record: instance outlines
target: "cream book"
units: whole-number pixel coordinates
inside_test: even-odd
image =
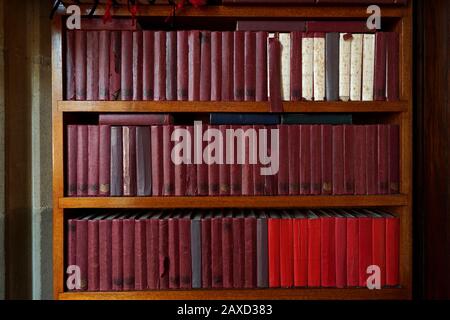
[[[325,33],[314,33],[314,51],[313,55],[314,67],[314,78],[313,82],[314,100],[317,101],[325,101]]]
[[[363,34],[354,34],[351,46],[351,55],[350,88],[350,101],[361,101],[362,81],[362,64]]]
[[[291,46],[290,33],[279,33],[279,40],[281,44],[281,83],[282,101],[290,101],[290,75],[291,53]]]
[[[339,66],[339,94],[340,100],[345,101],[349,101],[350,97],[350,73],[351,53],[352,35],[344,33],[341,33],[340,35]]]
[[[303,37],[302,42],[302,97],[308,101],[312,101],[313,97],[313,89],[314,59],[314,39],[311,34],[308,34]]]
[[[363,42],[363,61],[362,84],[362,101],[374,101],[374,79],[375,57],[375,34],[365,34]]]

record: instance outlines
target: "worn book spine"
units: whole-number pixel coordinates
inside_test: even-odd
[[[350,101],[361,101],[362,81],[362,74],[363,42],[363,35],[359,34],[354,34],[351,46],[351,56],[350,79]]]
[[[234,146],[234,158],[231,165],[230,166],[230,195],[233,196],[238,196],[242,195],[242,165],[238,164],[237,161],[238,157],[237,156],[237,150],[238,152],[236,140]],[[234,130],[238,130],[239,126],[237,126],[234,125],[229,127]]]
[[[256,237],[257,235],[256,243],[257,249],[256,247],[257,255],[257,288],[269,288],[268,277],[268,227],[266,218],[258,218],[257,221],[257,226]]]
[[[230,194],[230,166],[226,161],[227,149],[227,145],[225,142],[222,147],[222,151],[224,156],[224,163],[218,166],[219,172],[219,194],[222,196],[229,196]],[[220,124],[219,129],[223,137],[227,137],[227,129],[229,129],[229,126],[225,125],[221,125]]]
[[[325,101],[325,39],[325,33],[316,32],[314,33],[313,64],[314,71],[313,72],[313,96],[315,101]]]
[[[195,153],[194,143],[191,143],[191,156],[188,162],[186,169],[186,196],[194,196],[198,195],[197,180],[197,166],[194,162],[194,151]],[[189,134],[192,138],[194,135],[194,126],[188,126],[187,129],[189,133]]]
[[[71,30],[67,30],[66,35],[66,44],[65,77],[65,100],[76,100],[75,88],[76,86],[76,60],[75,37],[75,31]]]
[[[289,170],[288,165],[289,165],[286,161],[282,161],[279,166],[278,179],[278,195],[289,195]],[[280,159],[289,159],[289,144],[288,137],[289,139],[288,130],[288,126],[284,125],[278,125],[279,135],[279,155]]]
[[[334,164],[333,159],[333,134],[331,125],[321,125],[321,175],[322,179],[321,188],[321,195],[331,195],[333,192],[333,168]]]
[[[169,289],[169,270],[170,266],[169,251],[168,243],[169,239],[168,238],[169,234],[168,225],[168,219],[161,219],[157,220],[159,225],[158,234],[158,239],[159,247],[158,252],[159,262],[158,267],[159,271],[158,276],[159,289]]]
[[[75,265],[79,267],[80,277],[80,282],[81,286],[80,291],[84,291],[88,290],[88,266],[89,262],[88,251],[88,220],[76,220],[76,263]]]
[[[174,145],[171,138],[174,128],[172,125],[167,125],[162,127],[163,154],[162,152],[163,160],[162,158],[163,164],[163,191],[162,196],[173,196],[175,192],[175,187],[174,164],[171,157],[172,150]]]
[[[98,89],[99,91],[98,96],[98,100],[104,101],[105,100],[109,100],[109,74],[110,58],[109,54],[111,37],[111,32],[103,30],[99,32],[99,55],[98,53],[99,60],[99,78]]]
[[[153,100],[154,96],[154,78],[155,80],[154,71],[155,67],[154,63],[155,59],[155,55],[154,44],[155,46],[154,31],[143,31],[143,81],[142,79],[143,87],[143,100]]]
[[[95,101],[99,100],[99,32],[95,31],[88,31],[87,34],[87,43],[86,47],[87,51],[86,64],[86,100],[91,101]]]
[[[135,114],[132,113],[128,114],[99,114],[99,125],[126,126],[143,126],[158,125],[173,124],[173,116],[166,114]]]
[[[87,69],[86,66],[87,64],[86,31],[77,30],[75,33],[75,92],[76,100],[86,100],[87,81],[87,77],[86,73]]]
[[[151,158],[151,142],[150,127],[137,127],[136,130],[136,189],[138,196],[151,196],[152,194],[151,188],[152,186],[151,165],[152,167]]]
[[[372,265],[377,265],[380,269],[380,284],[382,288],[386,286],[386,219],[383,217],[372,217]]]
[[[244,281],[245,274],[245,264],[244,260],[245,254],[245,242],[244,220],[241,218],[232,218],[233,245],[233,255],[232,259],[233,267],[233,286],[235,289],[244,288],[245,279]]]
[[[95,125],[89,125],[88,128],[88,196],[94,196],[94,197],[99,195],[99,126]]]
[[[67,248],[66,246],[67,254],[67,263],[66,267],[75,266],[76,264],[76,245],[77,247],[76,241],[77,237],[76,228],[77,224],[75,219],[69,219],[67,223]]]
[[[199,91],[200,91],[199,95],[200,101],[211,101],[211,74],[212,70],[211,57],[211,32],[207,31],[202,31],[200,34],[200,54],[201,58],[200,59],[200,86]]]
[[[234,79],[233,96],[235,101],[244,101],[245,91],[245,33],[237,30],[234,34],[234,59],[233,63],[234,71],[233,70]]]
[[[180,241],[179,222],[179,218],[168,218],[168,240],[169,274],[169,289],[179,289],[180,287]]]
[[[159,219],[153,219],[146,220],[146,264],[147,284],[147,288],[151,290],[159,289],[159,231]]]
[[[320,228],[321,241],[320,239],[321,249],[321,287],[326,288],[336,287],[336,265],[335,260],[336,256],[335,231],[335,217],[321,217],[320,222],[321,230]]]
[[[355,143],[354,126],[350,125],[345,125],[343,128],[343,138],[344,174],[344,194],[349,195],[353,195],[355,192]]]
[[[109,100],[114,101],[119,100],[121,91],[121,68],[122,64],[121,59],[122,59],[121,54],[121,31],[111,31],[110,52],[110,60],[109,58],[110,63],[109,72],[110,76],[109,81]]]
[[[111,131],[110,126],[106,125],[100,125],[99,128],[99,196],[110,196],[110,171],[111,141]]]
[[[398,125],[389,125],[389,139],[388,143],[389,163],[389,194],[398,194],[400,191],[400,156],[399,158],[400,150],[400,129]]]
[[[134,228],[135,230],[134,237],[134,267],[135,265],[134,274],[135,281],[134,288],[136,291],[140,291],[147,290],[147,274],[146,263],[147,265],[146,256],[146,224],[145,220],[135,220],[135,224]]]
[[[177,99],[180,101],[188,101],[189,74],[189,56],[188,35],[189,31],[183,30],[181,31],[177,31],[177,93]]]
[[[222,244],[222,218],[216,217],[211,219],[211,262],[212,284],[212,288],[216,288],[219,289],[223,288],[223,277]]]
[[[366,172],[367,194],[370,195],[376,195],[378,192],[378,171],[377,173],[378,165],[378,151],[377,144],[378,146],[377,125],[369,125],[366,129],[366,140],[365,149],[367,166],[366,167]]]
[[[234,36],[233,32],[225,31],[222,34],[222,88],[221,93],[222,97],[221,101],[232,101],[234,97],[233,91],[234,85],[233,86],[234,80],[233,74],[234,70],[233,64],[234,60]]]
[[[399,34],[396,32],[388,32],[387,35],[387,97],[388,101],[398,101],[400,97],[400,92],[399,94],[400,86],[399,80],[400,70],[400,64],[399,57],[400,53],[399,44]]]
[[[342,33],[340,34],[339,65],[339,99],[343,101],[350,101],[350,90],[351,60],[351,56],[352,40],[353,38],[351,34]]]
[[[123,291],[123,269],[124,265],[123,260],[123,219],[114,219],[112,222],[111,250],[112,250],[111,262],[112,266],[112,291]]]
[[[88,291],[99,291],[99,271],[100,273],[99,266],[99,220],[89,220],[88,223],[88,267],[87,271],[88,279]]]
[[[311,149],[312,148],[311,143],[311,125],[300,125],[300,162],[299,160],[300,166],[300,195],[311,195]]]
[[[247,196],[253,196],[254,192],[253,169],[253,162],[257,161],[256,145],[257,137],[253,130],[253,126],[247,125],[249,126],[243,126],[242,128],[245,133],[249,133],[249,138],[243,138],[245,143],[245,150],[243,150],[244,159],[244,163],[242,166],[242,195]]]
[[[88,196],[88,143],[89,145],[88,138],[88,127],[89,126],[85,125],[78,126],[78,130],[77,145],[78,143],[77,152],[77,197],[84,197]]]
[[[291,63],[291,37],[290,33],[279,33],[279,40],[281,44],[281,79],[282,101],[290,101],[291,85],[290,71]]]
[[[313,35],[308,33],[304,33],[302,37],[302,98],[308,101],[312,101],[314,93],[313,90],[314,80],[313,82],[314,74],[314,40]]]
[[[192,247],[191,238],[191,219],[179,219],[179,266],[180,264],[179,271],[180,289],[192,289],[192,274],[192,268],[191,245]]]
[[[293,219],[287,218],[282,218],[280,224],[280,286],[283,288],[289,288],[293,287],[294,281],[293,258],[293,246],[294,242],[293,235]]]
[[[378,165],[377,170],[378,177],[377,182],[377,194],[385,195],[389,193],[389,154],[388,150],[389,138],[389,125],[378,125],[377,134],[378,140],[377,138],[378,157],[377,161]]]
[[[374,61],[375,66],[374,75],[374,100],[378,101],[382,101],[386,100],[386,85],[387,81],[386,77],[387,73],[386,64],[387,60],[386,37],[386,32],[376,32],[375,54]]]
[[[202,139],[203,140],[198,142],[198,150],[196,150],[196,154],[198,151],[197,158],[197,186],[198,196],[208,196],[209,192],[208,164],[205,161],[203,155],[203,151],[207,147],[208,143]],[[199,136],[204,137],[208,126],[196,126],[194,130],[197,130],[196,135]]]
[[[244,93],[245,97],[245,101],[255,101],[256,97],[256,33],[248,31],[245,34],[245,66],[245,89]]]
[[[335,270],[336,276],[336,288],[345,288],[347,283],[346,270],[347,266],[346,257],[347,229],[347,225],[346,218],[342,217],[336,217],[335,220],[335,262],[336,266]]]
[[[122,131],[123,147],[122,146],[123,153],[123,195],[126,196],[136,196],[136,127],[122,127],[123,133]]]
[[[226,164],[221,164],[216,162],[220,160],[217,156],[217,160],[209,159],[208,170],[208,192],[209,196],[220,196],[220,166],[225,165]],[[212,133],[215,131],[220,129],[215,126],[208,125],[208,139],[209,143],[214,142],[217,136]],[[211,155],[209,152],[207,156]],[[226,155],[226,153],[223,154]]]
[[[131,219],[124,219],[122,223],[123,223],[123,291],[131,291],[135,289],[135,273],[134,257],[135,223],[135,219],[129,218]]]
[[[99,221],[99,291],[112,291],[112,220],[103,219]]]
[[[355,182],[355,186],[354,190],[356,195],[366,195],[367,193],[366,171],[367,163],[365,146],[366,142],[366,127],[362,125],[354,126],[354,168]]]
[[[346,271],[347,279],[347,287],[357,287],[359,284],[359,249],[358,244],[359,224],[357,218],[347,218],[347,259],[346,257],[347,265],[347,273]]]
[[[300,126],[296,125],[289,125],[288,128],[288,141],[289,155],[288,159],[289,163],[289,195],[295,196],[300,194],[300,142]]]
[[[270,112],[279,113],[283,111],[282,94],[283,94],[282,90],[281,67],[282,69],[281,60],[281,44],[278,38],[273,37],[269,37],[268,42],[268,84]]]
[[[133,35],[131,31],[122,31],[121,34],[121,89],[120,100],[127,101],[132,100],[133,96],[133,41]]]
[[[267,81],[268,74],[267,65],[267,39],[268,35],[267,32],[262,31],[258,31],[256,34],[256,76],[255,97],[256,101],[267,101],[268,94],[267,91],[268,86],[267,85],[268,79]]]
[[[365,34],[363,37],[363,54],[362,89],[362,101],[374,101],[374,82],[375,60],[375,35],[371,34]]]
[[[308,257],[308,287],[320,287],[321,283],[321,223],[320,219],[317,218],[313,219],[308,219]]]
[[[192,219],[191,222],[191,228],[190,233],[191,237],[190,242],[191,246],[191,250],[192,282],[192,289],[198,289],[202,288],[202,280],[201,251],[202,236],[201,231],[201,219]]]
[[[156,31],[154,36],[155,42],[154,49],[155,47],[154,64],[154,101],[162,101],[166,100],[166,32],[162,31]]]
[[[72,197],[77,197],[77,164],[78,132],[78,125],[68,125],[67,128],[67,196]]]
[[[310,143],[311,165],[311,195],[320,195],[322,190],[322,178],[321,171],[322,158],[321,160],[322,155],[321,129],[320,125],[311,125],[310,138]]]
[[[111,127],[111,150],[110,157],[111,161],[110,168],[110,196],[123,196],[123,154],[122,131],[122,127]]]
[[[186,189],[187,185],[186,174],[187,165],[186,164],[181,157],[182,156],[178,153],[179,154],[174,154],[175,158],[172,160],[175,160],[174,167],[174,177],[175,181],[174,185],[175,191],[175,196],[185,196],[186,194]],[[175,132],[179,132],[183,130],[187,130],[185,126],[175,126],[174,129]],[[177,135],[175,135],[176,138],[180,137]]]
[[[302,32],[297,31],[291,33],[291,42],[290,47],[291,51],[290,72],[290,100],[295,101],[300,101],[302,98]]]
[[[343,126],[334,126],[332,130],[333,142],[332,160],[333,166],[333,179],[332,177],[333,185],[333,195],[345,195],[345,188],[344,165],[344,133]]]
[[[177,31],[170,31],[166,33],[166,100],[173,101],[177,100],[177,95],[178,97],[177,90]]]
[[[270,218],[268,221],[268,254],[269,276],[269,288],[280,288],[280,223],[280,219]]]
[[[207,289],[212,287],[212,248],[211,246],[212,242],[211,235],[212,231],[211,226],[211,219],[201,219],[201,260],[202,282],[202,288]],[[214,245],[219,245],[219,242]]]
[[[339,101],[339,58],[339,40],[340,36],[339,33],[334,32],[326,34],[326,91],[326,101]]]
[[[233,240],[232,217],[224,217],[222,220],[222,248],[223,270],[223,288],[228,289],[233,288]]]
[[[372,249],[372,219],[369,217],[362,217],[358,219],[358,226],[359,235],[358,239],[359,255],[359,287],[367,287],[367,278],[368,280],[367,272],[367,268],[372,265],[372,260],[373,256]]]
[[[244,288],[251,289],[256,288],[257,284],[257,264],[256,235],[256,231],[257,223],[256,218],[244,218],[244,240],[245,244],[244,249],[245,256],[244,257]]]
[[[132,100],[138,101],[143,100],[143,71],[144,73],[143,64],[143,35],[142,31],[134,31],[132,35],[132,45],[133,49],[132,58],[133,56],[132,65]]]
[[[189,50],[189,61],[188,70],[189,74],[188,97],[189,101],[200,101],[200,84],[201,62],[201,52],[200,35],[200,31],[194,30],[189,32],[188,40]]]
[[[151,159],[152,167],[151,165],[152,179],[152,196],[163,196],[163,144],[163,126],[151,126]]]
[[[257,156],[255,165],[253,165],[253,192],[255,196],[264,196],[265,181],[265,177],[263,174],[265,170],[263,167],[262,163]],[[259,142],[264,141],[266,148],[266,156],[267,154],[267,131],[265,127],[261,125],[254,125],[253,128],[258,136]]]

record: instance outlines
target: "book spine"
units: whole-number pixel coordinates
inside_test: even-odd
[[[86,56],[86,100],[91,101],[95,101],[99,100],[99,32],[95,31],[89,31],[86,35],[86,43],[87,41],[86,49],[87,51]]]
[[[222,32],[222,88],[221,92],[222,96],[222,101],[233,101],[233,84],[234,80],[233,75],[234,69],[233,65],[234,57],[234,36],[233,32],[224,31],[226,32]]]
[[[155,43],[154,47],[155,49],[154,62],[154,101],[162,101],[166,100],[166,32],[162,31],[156,31],[154,35]]]
[[[282,161],[279,166],[278,179],[278,195],[289,195],[289,170],[288,165],[289,165],[286,161]],[[289,159],[289,141],[288,126],[284,125],[278,125],[279,135],[279,159]]]
[[[339,101],[339,72],[340,74],[339,65],[339,33],[334,32],[332,33],[326,33],[326,63],[326,101]]]
[[[244,163],[242,166],[242,195],[246,196],[250,196],[254,195],[253,165],[257,160],[257,135],[254,130],[252,126],[243,126],[242,128],[244,132],[244,138],[243,145],[245,146],[245,150],[243,150],[244,157]]]
[[[340,33],[339,56],[339,96],[340,100],[345,101],[350,101],[350,93],[351,61],[352,35],[345,33]]]
[[[111,259],[112,269],[112,291],[123,291],[123,266],[124,268],[123,259],[123,221],[119,219],[114,219],[112,222],[112,235],[111,239],[112,245],[112,255]]]
[[[333,166],[333,176],[332,180],[333,186],[333,195],[341,195],[345,194],[345,189],[344,166],[344,133],[343,126],[336,126],[332,128],[333,132],[333,152],[332,156]]]
[[[151,142],[150,127],[136,127],[136,191],[138,196],[151,196],[152,192],[151,188],[152,184],[151,167],[152,167],[151,158]]]
[[[110,56],[109,63],[110,61],[109,73],[110,77],[109,78],[109,100],[116,101],[114,100],[119,100],[120,95],[121,91],[121,64],[122,66],[121,58],[122,60],[121,53],[121,31],[111,31],[110,52]]]
[[[333,127],[330,125],[321,125],[321,182],[321,191],[322,195],[331,195],[333,191],[333,136]]]
[[[136,196],[136,127],[122,127],[123,149],[122,147],[123,153],[123,196]]]
[[[77,140],[78,144],[77,151],[77,197],[84,197],[88,196],[88,143],[89,145],[88,136],[88,125],[79,125],[78,128],[78,135]]]
[[[399,242],[400,240],[399,236],[400,232],[400,222],[398,218],[387,218],[386,221],[386,285],[393,287],[399,285],[399,250],[400,246]]]
[[[175,167],[171,157],[171,153],[173,148],[173,143],[171,140],[171,138],[174,128],[172,125],[167,125],[162,127],[163,149],[163,192],[162,196],[173,196],[175,192],[175,184],[174,186],[175,180],[174,171]]]
[[[367,195],[367,183],[366,179],[367,163],[365,146],[366,142],[366,126],[354,126],[354,164],[355,186],[355,195]]]
[[[233,243],[233,255],[232,259],[233,267],[233,288],[238,289],[244,288],[245,282],[245,238],[244,219],[240,218],[233,218],[232,221]]]
[[[99,124],[102,125],[128,126],[141,126],[160,125],[169,124],[173,123],[173,116],[166,114],[134,114],[99,114]]]
[[[168,221],[168,238],[169,276],[169,289],[180,289],[180,253],[179,251],[180,247],[180,243],[179,239],[180,235],[179,230],[179,218],[170,218]]]
[[[135,265],[134,276],[135,280],[134,287],[135,290],[140,291],[146,290],[147,288],[146,250],[146,225],[145,220],[136,220],[135,225],[134,254],[134,267]]]
[[[294,281],[293,258],[293,243],[294,245],[293,236],[293,232],[292,219],[283,218],[285,219],[281,219],[280,226],[280,286],[283,288],[289,288],[293,287]]]
[[[179,219],[179,254],[180,260],[179,267],[180,289],[192,289],[192,281],[193,271],[192,267],[191,246],[192,246],[191,239],[191,219]]]
[[[154,81],[155,77],[154,73],[155,65],[155,39],[153,31],[143,31],[143,93],[143,100],[153,100],[154,96]]]
[[[86,291],[88,288],[88,220],[76,220],[76,266],[78,266],[80,271],[80,280],[81,286],[80,291]]]
[[[321,238],[320,242],[321,244],[321,287],[325,288],[336,287],[336,264],[335,257],[336,251],[335,242],[335,219],[331,217],[320,217],[321,232],[320,230]]]
[[[387,77],[386,68],[387,57],[386,40],[386,33],[382,32],[376,32],[375,55],[374,86],[374,100],[378,101],[382,101],[386,100],[386,75]]]
[[[207,146],[207,142],[202,140],[197,142],[197,150],[195,150],[196,154],[197,172],[197,190],[199,196],[207,196],[209,193],[209,184],[208,169],[208,165],[204,161],[208,159],[203,159],[203,151]],[[200,137],[204,137],[207,129],[207,126],[203,126],[195,126],[194,130],[198,130],[195,132],[195,136]]]
[[[75,31],[67,30],[66,33],[66,49],[65,72],[65,100],[76,100],[76,67],[75,68],[76,62],[75,35]]]
[[[300,126],[296,125],[289,125],[288,128],[289,158],[288,156],[289,162],[289,195],[300,195],[300,142],[299,144],[300,138]]]
[[[110,58],[109,54],[111,37],[111,32],[103,30],[99,32],[99,83],[99,87],[98,100],[104,101],[105,100],[109,100],[109,74]]]
[[[346,236],[347,238],[347,222],[345,218],[340,217],[335,219],[335,258],[336,270],[335,268],[336,276],[336,288],[345,288],[347,283],[346,270],[347,266],[346,255],[347,246],[346,248],[347,241]]]
[[[373,264],[372,261],[372,220],[374,219],[364,217],[359,219],[359,237],[358,241],[359,253],[359,287],[367,287],[367,268]]]
[[[240,158],[238,157],[237,157],[238,149],[237,144],[235,140],[233,140],[233,144],[234,150],[233,154],[234,156],[232,163],[230,166],[230,195],[233,196],[238,196],[242,195],[242,165],[238,164],[237,158],[238,159]],[[230,128],[236,132],[240,127],[238,126],[234,126],[234,125]]]
[[[353,38],[351,46],[351,55],[350,78],[350,101],[361,101],[362,79],[362,73],[363,41],[363,34],[353,34]]]
[[[200,101],[200,90],[201,56],[200,31],[194,30],[189,32],[188,40],[189,50],[189,61],[188,70],[189,74],[188,97],[189,101]]]
[[[212,287],[212,244],[211,233],[212,235],[211,219],[201,219],[201,260],[202,282],[202,288],[207,289]],[[215,246],[220,245],[217,243],[215,243]]]
[[[143,35],[142,31],[134,31],[132,34],[132,44],[133,48],[132,59],[132,99],[137,101],[143,100],[143,70],[144,72],[143,65]]]
[[[224,156],[224,163],[220,165],[219,166],[219,194],[222,196],[229,196],[230,194],[230,165],[226,163],[226,155],[228,154],[227,149],[227,143],[224,143],[222,147],[223,147],[222,151]],[[227,137],[227,129],[229,129],[229,126],[225,125],[221,125],[220,124],[219,129],[223,137]]]
[[[158,235],[159,250],[158,248],[159,256],[159,260],[158,271],[159,269],[158,277],[159,289],[169,289],[169,270],[170,266],[169,251],[169,228],[167,219],[160,219],[158,222],[159,226]]]
[[[159,220],[155,219],[150,219],[145,221],[146,225],[146,264],[147,284],[147,288],[151,290],[159,289],[159,231]]]
[[[300,195],[311,195],[311,167],[312,169],[311,160],[311,148],[312,150],[311,141],[311,125],[300,125],[300,186]]]
[[[207,31],[202,31],[200,34],[200,54],[201,58],[200,59],[200,86],[199,91],[200,91],[199,95],[200,101],[211,101],[211,74],[212,70],[211,59],[211,32]]]
[[[256,163],[253,167],[253,179],[252,183],[253,185],[252,189],[255,196],[264,196],[265,181],[265,177],[263,174],[263,168],[261,160],[256,157]],[[258,140],[261,146],[261,139],[264,139],[264,143],[266,150],[266,156],[267,154],[267,131],[264,126],[260,125],[254,125],[253,128],[257,134]]]
[[[298,31],[291,33],[291,43],[290,47],[291,51],[290,80],[290,101],[300,101],[302,98],[302,33]]]
[[[192,289],[198,289],[202,288],[202,267],[201,263],[202,255],[202,247],[201,249],[202,244],[201,221],[199,220],[191,220],[191,228],[190,232],[191,236],[191,256],[192,260],[191,264],[192,268]]]
[[[313,66],[314,70],[313,75],[313,95],[315,101],[325,101],[325,40],[325,33],[320,33],[316,32],[314,35],[314,43]]]
[[[77,164],[78,132],[78,126],[74,125],[68,125],[67,128],[67,195],[70,197],[77,197]]]
[[[222,32],[211,32],[211,101],[222,101]]]
[[[233,96],[235,101],[244,101],[245,95],[245,32],[235,31],[234,34],[234,63],[233,61],[234,73],[233,71],[234,77]]]
[[[88,223],[88,267],[87,272],[88,278],[88,291],[99,291],[99,230],[99,225],[98,220],[89,220]]]
[[[366,167],[366,172],[367,194],[370,195],[376,195],[378,192],[378,174],[377,170],[378,168],[378,151],[377,144],[378,146],[377,129],[377,125],[370,125],[366,127],[366,140],[365,149],[367,166]]]
[[[175,196],[186,196],[186,191],[187,183],[186,176],[187,172],[186,171],[187,167],[180,155],[175,153],[175,158],[172,160],[175,160],[174,167],[174,180],[175,178],[174,186],[175,190],[174,192]],[[179,139],[180,136],[179,133],[186,130],[186,126],[175,126],[174,129],[176,139]]]
[[[135,275],[134,254],[135,250],[134,246],[135,234],[135,219],[124,219],[123,222],[123,291],[131,291],[135,289]]]
[[[76,266],[76,251],[77,245],[76,241],[77,239],[76,226],[77,228],[76,220],[72,219],[69,219],[67,223],[67,268],[71,266]]]
[[[400,149],[400,133],[399,126],[395,125],[389,125],[389,139],[388,143],[389,163],[389,194],[398,194],[400,191],[400,159],[399,155]]]
[[[313,89],[314,80],[313,82],[314,72],[314,39],[311,34],[304,33],[302,37],[302,97],[304,100],[311,101],[313,98]]]
[[[220,166],[225,164],[216,163],[219,159],[214,160],[210,157],[208,165],[208,194],[211,196],[216,196],[220,195],[220,171],[219,173]],[[208,125],[208,142],[210,143],[216,140],[217,135],[212,133],[214,132],[217,134],[219,129],[214,126]],[[209,152],[208,155],[212,155]]]
[[[280,41],[276,38],[270,37],[268,39],[268,80],[268,84],[270,112],[278,113],[283,111],[282,94],[282,86],[281,71],[282,67],[281,62],[281,50],[282,50]]]
[[[198,195],[197,180],[197,166],[194,161],[194,157],[195,149],[194,143],[191,143],[191,157],[189,160],[186,170],[186,195],[189,196],[194,196]],[[187,129],[189,133],[189,136],[194,137],[194,126],[188,126]]]
[[[99,223],[99,291],[112,291],[112,220],[100,220]]]
[[[320,125],[311,125],[310,137],[311,171],[311,195],[320,195],[322,190],[322,183],[321,168],[322,160],[321,158],[322,154],[321,149],[322,151],[321,140],[321,129]]]
[[[320,219],[309,219],[308,222],[308,283],[308,287],[320,287],[321,281],[321,226]]]
[[[114,197],[115,196],[123,196],[123,150],[122,127],[111,127],[111,151],[110,160],[111,158],[110,167],[110,195]]]
[[[94,196],[94,197],[99,195],[99,126],[94,126],[90,125],[88,128],[88,196]]]
[[[362,91],[362,101],[374,101],[374,86],[375,54],[375,35],[371,34],[365,34],[363,37],[363,54]]]
[[[222,262],[223,264],[222,257],[222,218],[211,218],[211,261],[212,283],[212,288],[216,288],[220,289],[223,288],[223,273]]]
[[[268,87],[267,84],[268,74],[267,65],[268,67],[267,58],[267,40],[268,36],[267,32],[262,31],[258,31],[256,34],[256,78],[255,101],[267,101],[268,94],[267,91]]]
[[[122,31],[121,34],[121,90],[120,99],[124,101],[132,100],[133,96],[133,41],[133,35],[131,31]]]
[[[291,59],[291,47],[290,49],[291,41],[291,37],[290,33],[279,33],[279,41],[281,45],[281,81],[282,101],[290,101],[291,85],[290,73]]]
[[[166,100],[173,101],[177,100],[178,95],[177,90],[177,45],[177,31],[170,31],[166,33]]]
[[[280,219],[269,218],[268,223],[268,243],[269,241],[268,250],[269,272],[269,288],[280,288]]]
[[[77,30],[75,33],[75,92],[76,100],[86,100],[87,76],[86,72],[87,70],[86,66],[87,64],[86,31]]]
[[[354,126],[350,125],[345,125],[343,128],[343,153],[344,167],[343,165],[344,173],[344,194],[349,195],[353,195],[355,192],[355,143]]]
[[[151,126],[151,159],[152,167],[151,165],[152,179],[152,192],[153,196],[163,196],[163,182],[164,178],[163,173],[163,145],[164,147],[163,138],[163,126]]]
[[[222,218],[222,242],[221,240],[222,247],[223,271],[223,288],[228,289],[233,288],[233,218]]]
[[[298,219],[298,227],[300,235],[299,239],[293,238],[299,242],[298,250],[299,249],[297,253],[299,257],[298,268],[293,267],[295,271],[294,276],[294,283],[296,287],[306,287],[308,283],[308,219]]]
[[[267,129],[268,129],[267,150],[267,155],[270,155],[272,157],[279,153],[280,147],[280,143],[279,145],[280,139],[279,131],[277,126],[268,126]],[[264,194],[269,196],[278,194],[278,175],[279,171],[277,172],[271,172],[263,178],[265,179]]]
[[[399,75],[400,71],[399,64],[399,56],[400,52],[399,45],[399,36],[397,32],[390,32],[386,34],[388,38],[387,53],[387,97],[388,101],[399,101],[399,89],[400,91],[399,82]]]
[[[255,288],[257,287],[257,268],[256,237],[256,218],[244,218],[244,239],[245,243],[244,250],[245,255],[244,258],[244,287],[248,289]]]
[[[347,218],[347,259],[346,257],[347,265],[347,273],[346,271],[347,279],[347,287],[357,287],[359,284],[359,249],[358,245],[359,241],[359,223],[358,219],[354,218]]]
[[[380,275],[380,284],[382,288],[386,286],[386,219],[382,217],[378,218],[373,218],[372,221],[372,265],[378,266],[381,272]]]
[[[389,193],[389,153],[388,149],[389,143],[389,125],[378,125],[377,131],[378,145],[377,144],[378,152],[378,161],[377,173],[378,177],[377,182],[377,194],[385,195]]]
[[[179,101],[188,101],[189,77],[189,54],[188,35],[188,31],[177,31],[177,97]]]
[[[256,243],[257,249],[256,247],[257,253],[257,288],[268,288],[269,285],[268,280],[268,242],[267,219],[257,219],[257,236]]]
[[[256,33],[252,32],[245,32],[245,43],[244,50],[245,52],[244,57],[245,61],[244,62],[245,70],[244,74],[245,80],[244,86],[245,88],[244,93],[245,97],[245,101],[255,101],[256,97]]]

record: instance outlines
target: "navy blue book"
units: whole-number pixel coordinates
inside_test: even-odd
[[[210,116],[210,124],[213,125],[275,125],[280,124],[280,116],[275,114],[246,114],[224,113],[211,113]]]
[[[352,114],[286,114],[281,116],[281,124],[318,124],[339,125],[348,125],[353,123],[353,118]]]

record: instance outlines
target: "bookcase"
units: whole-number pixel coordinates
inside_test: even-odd
[[[269,112],[269,104],[265,102],[194,102],[166,101],[162,102],[144,101],[63,101],[63,50],[64,12],[56,15],[52,23],[52,43],[53,163],[53,251],[54,297],[61,300],[82,299],[244,299],[248,300],[267,299],[340,299],[349,300],[372,299],[410,299],[412,295],[412,125],[413,113],[412,74],[412,11],[413,1],[409,0],[407,6],[381,6],[383,22],[389,23],[390,29],[399,33],[400,43],[400,100],[395,102],[284,102],[284,112],[309,113],[353,113],[367,123],[380,122],[400,125],[400,194],[381,196],[320,196],[210,197],[84,198],[67,198],[64,193],[64,123],[68,116],[87,117],[103,112],[126,113],[164,113],[255,112],[262,113]],[[343,208],[348,207],[375,207],[388,210],[400,216],[400,287],[379,290],[357,289],[308,289],[202,290],[181,290],[134,292],[66,292],[64,263],[65,243],[65,218],[70,210],[114,209],[215,208]],[[202,8],[187,8],[178,14],[177,19],[196,19],[219,26],[223,23],[229,23],[240,19],[276,19],[305,20],[309,19],[324,20],[367,19],[366,6],[322,6],[285,6],[276,8],[263,6],[210,6]],[[163,5],[139,7],[138,19],[165,18],[172,14],[172,7]],[[112,16],[129,16],[128,8],[114,8]],[[94,14],[95,18],[103,16],[106,8],[99,5]],[[90,8],[82,6],[82,14],[88,14]]]

